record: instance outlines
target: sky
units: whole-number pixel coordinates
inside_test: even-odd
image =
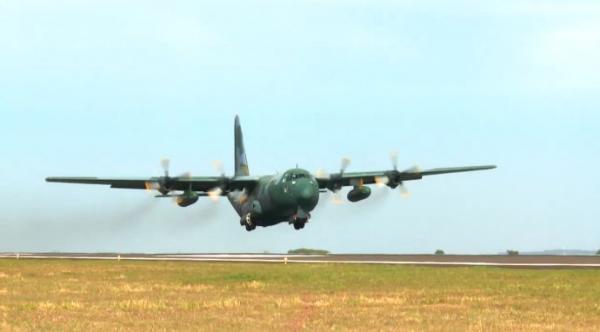
[[[600,4],[596,1],[369,1],[365,0],[295,1],[16,1],[0,0],[0,175],[0,251],[155,252],[281,252],[300,247],[322,248],[337,253],[431,253],[437,249],[464,254],[495,253],[507,250],[600,249],[600,153]],[[388,189],[375,190],[370,200],[354,204],[333,205],[325,194],[306,228],[297,232],[287,223],[246,233],[226,199],[215,204],[205,200],[184,210],[143,191],[44,183],[45,176],[151,177],[161,175],[160,158],[170,157],[173,174],[189,171],[194,175],[216,175],[211,162],[222,159],[229,175],[233,173],[233,120],[240,115],[252,175],[274,174],[298,165],[309,170],[337,171],[342,157],[352,157],[351,171],[390,169],[389,153],[398,150],[401,168],[497,164],[494,171],[438,176],[408,183],[410,199]]]

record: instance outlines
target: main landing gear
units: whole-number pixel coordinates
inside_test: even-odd
[[[248,213],[242,217],[240,221],[240,224],[245,227],[247,231],[251,231],[255,229],[256,227],[256,225],[253,219],[253,217],[251,213]]]
[[[292,223],[295,230],[300,230],[304,228],[306,223],[307,223],[309,218],[302,218],[295,216],[295,218],[294,216],[290,222],[291,223]]]

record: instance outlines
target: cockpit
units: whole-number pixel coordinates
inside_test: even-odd
[[[308,176],[307,174],[297,173],[291,173],[293,174],[288,174],[288,179],[294,181],[303,178],[307,178]]]
[[[310,178],[310,176],[308,172],[291,171],[283,175],[282,180],[284,182],[294,182],[300,179],[309,178]]]

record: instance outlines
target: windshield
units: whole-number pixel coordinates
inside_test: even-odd
[[[303,178],[307,178],[308,176],[307,174],[301,173],[289,173],[291,174],[287,174],[284,178],[284,181],[294,181]]]

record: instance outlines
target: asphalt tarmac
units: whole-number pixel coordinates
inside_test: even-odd
[[[367,254],[311,255],[263,254],[131,254],[107,253],[0,253],[0,258],[25,259],[70,259],[93,260],[133,260],[156,261],[184,261],[207,262],[228,262],[237,263],[241,262],[272,263],[303,263],[322,264],[326,263],[347,264],[376,264],[399,265],[441,266],[489,266],[523,268],[600,268],[600,256],[555,256],[533,255],[528,256],[522,255],[518,256],[496,255],[401,255]]]

